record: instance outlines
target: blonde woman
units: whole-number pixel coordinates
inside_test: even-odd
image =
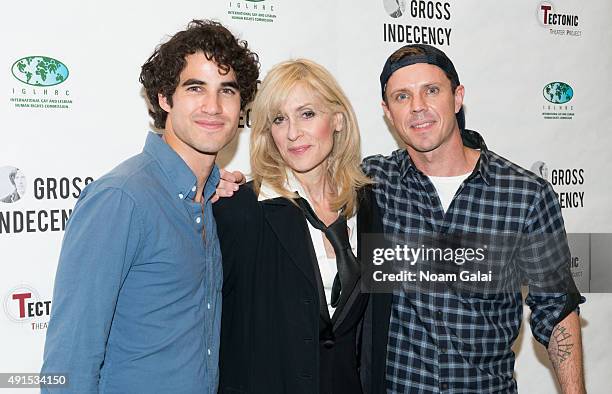
[[[362,233],[381,233],[380,218],[371,199],[368,179],[360,169],[360,139],[356,118],[350,103],[330,73],[312,61],[300,59],[279,64],[270,71],[262,83],[253,105],[253,120],[250,151],[253,179],[230,198],[224,198],[214,206],[223,257],[224,277],[220,369],[220,393],[360,393],[357,329],[367,302],[367,295],[360,292],[359,242]]]

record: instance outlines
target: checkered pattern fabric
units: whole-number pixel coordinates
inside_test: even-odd
[[[533,242],[517,245],[513,261],[507,262],[519,269],[531,284],[536,284],[546,273],[541,268],[566,274],[568,292],[576,290],[569,272],[569,251],[558,199],[549,183],[489,150],[480,135],[474,131],[463,130],[464,145],[481,150],[479,162],[473,172],[460,186],[448,210],[444,212],[434,186],[428,178],[414,166],[406,150],[397,150],[389,156],[376,155],[364,159],[363,169],[375,182],[375,195],[382,212],[385,233],[403,237],[428,232],[435,234],[477,233],[484,234],[554,235],[563,242],[555,242],[552,251],[550,242]],[[451,292],[407,292],[396,290],[393,296],[388,339],[386,377],[387,393],[515,393],[517,389],[513,374],[515,359],[511,347],[518,334],[522,318],[522,297],[519,291],[476,295]],[[547,347],[552,330],[564,308],[575,308],[579,302],[562,292],[534,292],[531,286],[526,302],[531,307],[531,328],[536,339]],[[544,265],[531,265],[543,259],[547,259]]]

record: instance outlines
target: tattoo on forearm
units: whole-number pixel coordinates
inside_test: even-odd
[[[555,354],[559,357],[559,364],[566,360],[571,356],[571,352],[574,345],[573,343],[572,336],[567,330],[566,328],[560,325],[557,325],[554,330],[552,335],[556,344],[556,350]]]

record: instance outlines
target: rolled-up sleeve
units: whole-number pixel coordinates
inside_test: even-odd
[[[530,324],[533,336],[547,348],[554,327],[570,313],[578,309],[578,305],[586,300],[579,294],[572,277],[570,267],[570,252],[560,207],[557,197],[549,183],[545,183],[533,204],[524,230],[520,249],[518,255],[518,263],[524,277],[524,281],[529,285],[529,293],[525,301],[531,310]]]
[[[70,383],[64,392],[97,392],[101,366],[105,359],[105,351],[119,292],[134,260],[137,256],[143,229],[134,200],[123,191],[116,188],[104,188],[96,187],[85,191],[77,203],[68,223],[61,250],[54,287],[51,317],[47,332],[42,373],[66,373]],[[58,393],[59,389],[55,388],[49,392]]]

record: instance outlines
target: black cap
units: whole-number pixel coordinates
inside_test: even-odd
[[[442,69],[454,85],[460,85],[459,77],[451,60],[447,57],[445,53],[439,49],[429,45],[421,44],[411,44],[403,47],[398,50],[410,48],[417,48],[421,50],[422,54],[406,56],[396,59],[394,55],[397,51],[389,57],[386,61],[380,76],[381,92],[384,100],[387,83],[392,74],[399,69],[411,65],[421,63],[431,64],[437,66]],[[465,120],[463,108],[462,107],[456,115],[460,130],[465,128]]]

